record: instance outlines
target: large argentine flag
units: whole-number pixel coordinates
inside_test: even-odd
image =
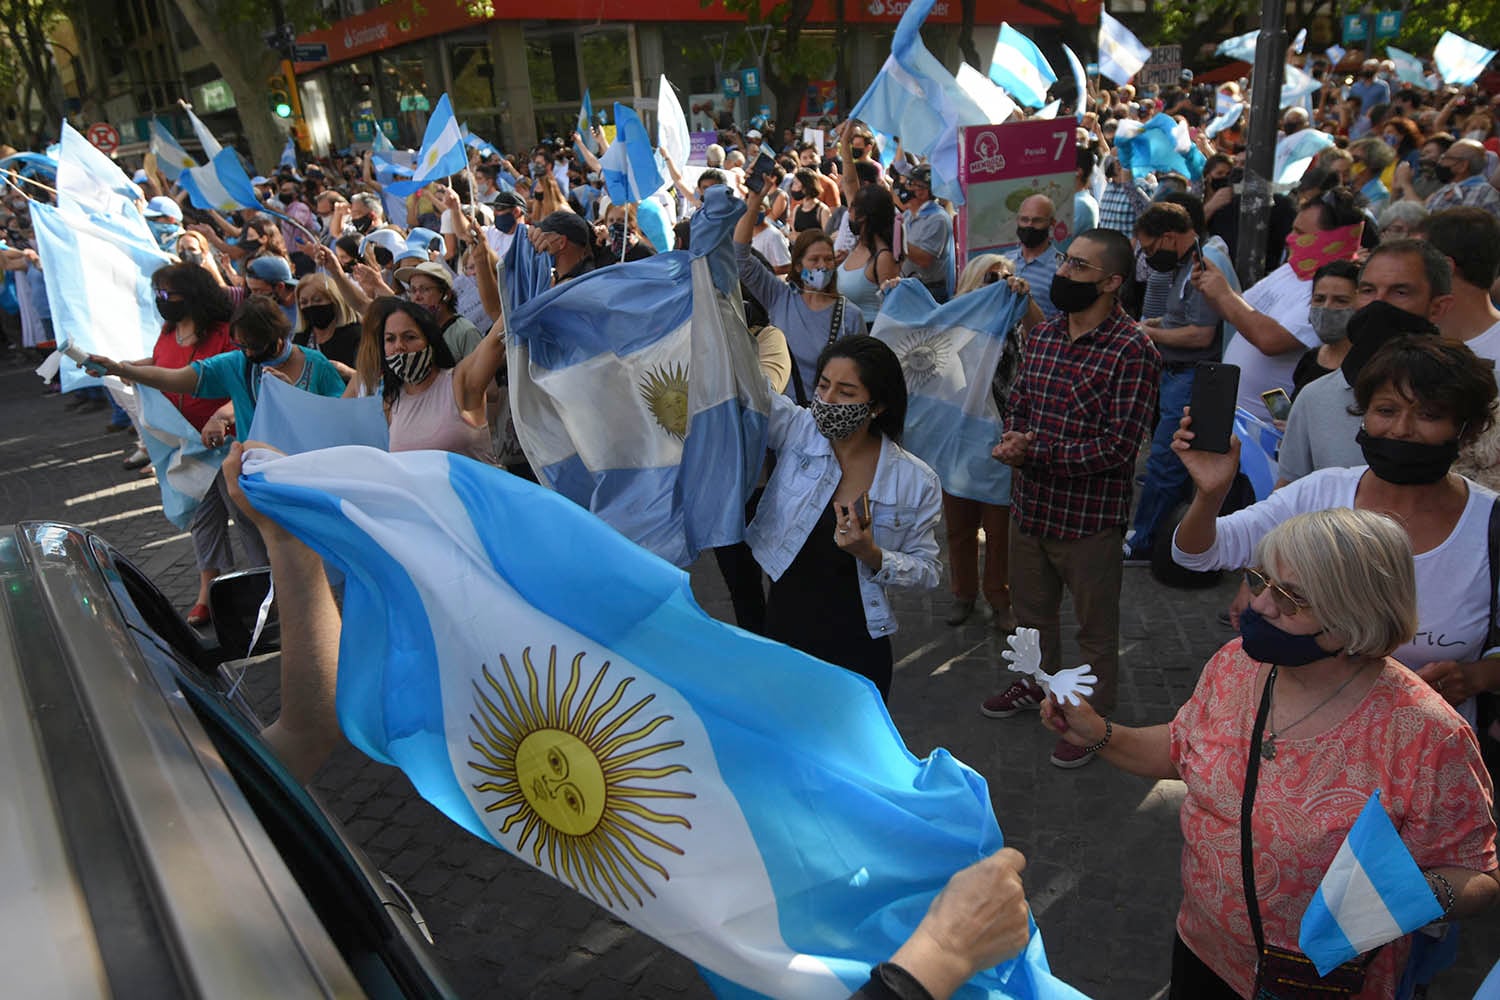
[[[1152,51],[1146,46],[1118,20],[1101,10],[1100,14],[1099,47],[1099,73],[1120,84],[1126,84],[1148,62]]]
[[[1302,919],[1298,946],[1314,963],[1321,976],[1342,963],[1442,917],[1443,910],[1418,866],[1408,851],[1380,801],[1380,791],[1374,791],[1331,864]]]
[[[1496,51],[1487,49],[1450,31],[1445,31],[1433,50],[1433,62],[1444,83],[1449,85],[1462,86],[1473,83],[1496,55]]]
[[[265,443],[288,455],[337,446],[355,444],[388,450],[390,437],[380,395],[346,398],[319,396],[275,378],[262,380],[248,440]]]
[[[666,184],[664,173],[665,167],[649,134],[636,112],[626,105],[615,103],[614,110],[616,133],[615,139],[600,159],[601,172],[611,201],[618,204],[643,202]]]
[[[1427,86],[1425,73],[1422,60],[1401,49],[1388,45],[1386,47],[1387,57],[1393,61],[1398,79],[1403,83],[1414,87],[1423,88]]]
[[[134,203],[144,198],[142,191],[121,169],[115,162],[94,146],[65,120],[62,124],[57,159],[58,204],[61,208],[90,214],[103,213],[125,217],[140,217]],[[149,231],[142,220],[141,231],[149,236]]]
[[[1314,157],[1323,149],[1334,144],[1333,137],[1318,129],[1305,128],[1289,136],[1285,135],[1278,137],[1274,156],[1273,183],[1280,185],[1292,185],[1299,181],[1310,165]]]
[[[213,483],[228,450],[226,446],[210,448],[203,444],[200,433],[162,393],[147,386],[135,385],[132,390],[139,395],[141,409],[142,439],[153,464],[162,496],[163,512],[166,518],[177,527],[185,529],[190,525],[193,513]],[[278,381],[272,377],[267,383]]]
[[[520,443],[542,482],[590,510],[632,540],[670,562],[686,567],[702,549],[731,544],[744,538],[743,506],[756,482],[764,452],[769,391],[739,309],[737,285],[732,298],[717,290],[706,253],[726,239],[744,204],[717,187],[694,219],[692,243],[696,253],[672,252],[596,271],[543,293],[509,316],[508,365],[512,414]]]
[[[1022,33],[1002,22],[989,69],[989,77],[1018,102],[1028,107],[1039,107],[1045,104],[1048,87],[1057,79],[1048,62],[1034,43]]]
[[[385,190],[394,195],[405,197],[431,183],[465,171],[468,165],[467,153],[460,127],[454,116],[448,95],[444,92],[431,114],[424,135],[422,146],[415,163],[411,180],[387,184]]]
[[[904,149],[927,157],[932,169],[934,194],[960,204],[965,199],[958,180],[958,129],[962,126],[988,123],[989,116],[960,86],[954,76],[925,48],[919,30],[936,0],[911,0],[896,28],[889,57],[849,116],[867,124],[876,133],[901,137]]]
[[[1003,282],[991,283],[939,306],[919,281],[906,278],[887,294],[871,334],[887,343],[900,359],[908,390],[908,409],[902,444],[934,469],[947,493],[982,502],[1009,503],[1009,469],[990,456],[1002,433],[1001,420],[991,387],[1005,341],[1026,308],[1027,299],[1012,292]]]
[[[251,502],[311,546],[346,577],[340,662],[337,702],[343,731],[365,754],[401,768],[424,797],[462,827],[558,879],[705,968],[721,995],[843,999],[908,936],[949,874],[1002,846],[984,779],[939,748],[923,761],[908,753],[872,685],[859,676],[710,618],[694,603],[687,575],[637,547],[571,502],[523,480],[451,453],[338,448],[286,457],[251,451],[241,483]],[[1021,957],[978,977],[957,995],[968,997],[1078,997],[1049,973],[1038,934]]]
[[[203,149],[206,160],[212,160],[217,157],[223,148],[211,131],[194,113],[191,107],[184,103],[182,106],[187,115],[191,126]]]
[[[150,137],[150,151],[155,155],[158,169],[170,181],[175,182],[184,170],[197,166],[196,160],[187,152],[159,119],[152,118],[149,125]]]
[[[205,166],[185,169],[177,181],[188,194],[194,206],[200,209],[228,213],[244,207],[261,208],[252,185],[234,149],[223,149]]]

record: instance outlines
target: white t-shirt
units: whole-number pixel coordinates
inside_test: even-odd
[[[1482,655],[1487,634],[1490,593],[1488,549],[1488,523],[1495,494],[1468,480],[1469,499],[1452,533],[1435,548],[1414,557],[1419,624],[1414,638],[1391,655],[1413,670],[1440,659],[1472,663]],[[1298,514],[1336,508],[1354,508],[1357,485],[1368,466],[1320,469],[1277,490],[1266,499],[1230,515],[1217,518],[1215,542],[1205,553],[1185,554],[1173,540],[1173,561],[1191,570],[1231,569],[1253,565],[1258,544],[1271,529]],[[1476,718],[1472,699],[1459,709],[1472,724]]]
[[[774,225],[767,225],[763,231],[757,232],[752,236],[751,247],[763,256],[772,267],[782,267],[791,263],[790,250],[786,237]]]
[[[1237,332],[1230,340],[1224,352],[1223,363],[1236,365],[1241,368],[1237,404],[1262,420],[1270,419],[1260,394],[1279,387],[1290,394],[1293,388],[1293,373],[1303,350],[1297,349],[1273,356],[1267,356]],[[1308,319],[1313,282],[1300,280],[1290,264],[1283,264],[1243,294],[1245,301],[1258,311],[1275,320],[1307,348],[1317,347],[1321,342]]]
[[[1479,357],[1500,365],[1500,321],[1487,330],[1464,343]]]

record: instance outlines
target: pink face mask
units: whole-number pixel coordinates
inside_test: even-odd
[[[1311,281],[1319,268],[1336,260],[1353,260],[1360,246],[1363,223],[1355,223],[1341,228],[1309,234],[1292,234],[1287,237],[1288,259],[1299,280]]]

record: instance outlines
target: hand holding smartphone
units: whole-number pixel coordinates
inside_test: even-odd
[[[1273,421],[1287,421],[1292,405],[1291,401],[1285,390],[1278,387],[1261,394],[1262,399]]]
[[[746,186],[749,191],[759,194],[763,193],[767,179],[774,176],[775,160],[763,151],[753,165],[746,179]]]
[[[1190,446],[1193,450],[1226,453],[1229,449],[1237,398],[1240,370],[1238,366],[1216,362],[1200,361],[1196,366],[1190,404],[1193,436]]]

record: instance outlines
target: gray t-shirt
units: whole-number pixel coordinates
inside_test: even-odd
[[[483,336],[475,325],[463,315],[457,315],[443,331],[443,339],[453,355],[455,362],[460,361],[474,351],[483,340]]]
[[[1184,255],[1178,266],[1170,275],[1152,273],[1154,277],[1169,277],[1161,326],[1170,329],[1192,326],[1207,326],[1215,328],[1215,334],[1209,344],[1201,348],[1179,348],[1157,345],[1163,361],[1170,364],[1191,363],[1204,360],[1216,361],[1220,358],[1222,346],[1218,328],[1220,317],[1203,294],[1192,285],[1191,278],[1196,259],[1194,253]]]
[[[1354,393],[1341,370],[1335,370],[1305,385],[1295,399],[1278,454],[1278,478],[1290,482],[1325,468],[1362,466],[1366,464],[1362,451],[1355,439],[1363,418],[1349,414],[1349,407],[1355,403]]]
[[[915,246],[934,256],[930,267],[920,269],[908,255],[902,263],[901,272],[902,277],[915,277],[925,283],[946,282],[949,262],[953,253],[953,235],[952,222],[946,211],[934,202],[929,202],[914,216],[908,211],[903,213],[904,240],[907,246]]]

